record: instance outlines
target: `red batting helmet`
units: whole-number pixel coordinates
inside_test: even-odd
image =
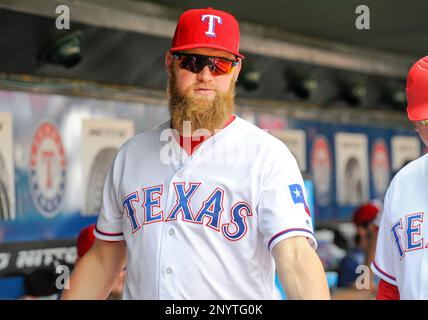
[[[406,92],[407,98],[407,111],[409,120],[413,121],[428,120],[428,56],[427,56],[417,61],[411,68],[408,75],[407,80]]]
[[[377,206],[371,203],[366,203],[359,207],[353,214],[353,222],[357,225],[364,225],[368,223],[373,221],[376,217],[380,210]]]

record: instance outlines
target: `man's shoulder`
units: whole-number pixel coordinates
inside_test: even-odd
[[[237,117],[237,127],[241,133],[246,138],[250,139],[254,143],[275,148],[279,148],[279,150],[288,151],[288,149],[285,144],[285,143],[280,140],[271,134],[269,133],[268,129],[263,129],[244,119]]]
[[[146,148],[159,142],[160,136],[163,130],[169,128],[169,121],[158,126],[136,135],[126,141],[120,148],[119,152],[125,152],[136,149],[143,150],[145,146]]]
[[[424,172],[427,173],[428,171],[428,154],[426,154],[410,162],[403,167],[398,172],[394,177],[391,183],[393,184],[397,183],[401,183],[404,181],[412,181],[417,178],[421,176]]]
[[[407,190],[415,188],[421,188],[421,183],[426,183],[424,178],[422,177],[428,175],[428,154],[427,154],[410,162],[398,171],[392,179],[388,189],[387,195],[389,199],[389,202],[403,198],[395,195],[400,195],[403,190]]]
[[[268,134],[267,130],[262,129],[254,124],[238,116],[237,115],[235,120],[237,125],[236,126],[240,131],[246,133],[259,136],[263,136],[267,134]]]

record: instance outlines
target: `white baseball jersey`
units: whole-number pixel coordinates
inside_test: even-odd
[[[372,201],[371,199],[371,203],[376,206],[379,210],[379,211],[376,216],[376,217],[373,221],[374,225],[377,227],[381,226],[380,225],[381,217],[382,217],[383,203],[380,199],[373,199]]]
[[[398,287],[401,299],[428,299],[428,219],[426,215],[428,211],[428,154],[403,167],[392,180],[385,197],[383,214],[381,220],[377,243],[375,260],[372,264],[372,271],[385,281]]]
[[[120,150],[106,178],[102,207],[95,232],[96,238],[109,241],[125,240],[127,247],[127,276],[124,292],[124,299],[272,299],[276,298],[274,278],[275,268],[271,250],[281,240],[295,236],[302,236],[308,238],[312,246],[316,248],[311,218],[305,202],[303,180],[295,159],[283,143],[264,131],[236,116],[229,125],[205,141],[189,156],[173,136],[169,121],[156,129],[136,136],[127,142]]]

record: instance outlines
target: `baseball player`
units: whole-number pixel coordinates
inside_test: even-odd
[[[374,228],[373,223],[380,209],[371,202],[366,202],[355,210],[352,216],[352,219],[356,229],[355,246],[348,251],[346,256],[342,260],[339,266],[339,287],[352,287],[355,285],[355,281],[358,277],[358,275],[355,271],[358,266],[364,264],[369,265],[374,258],[369,256],[371,253],[371,246]],[[366,261],[370,261],[370,263],[366,264]]]
[[[95,230],[96,241],[91,249],[82,259],[71,276],[70,289],[63,294],[64,299],[104,299],[108,295],[112,281],[126,260],[127,274],[123,299],[275,299],[275,267],[289,299],[329,299],[328,286],[321,262],[315,251],[316,245],[310,213],[306,203],[302,177],[295,159],[283,143],[264,131],[233,114],[235,85],[244,57],[239,51],[239,27],[235,17],[225,12],[209,8],[188,10],[180,16],[170,49],[166,54],[165,64],[169,79],[168,85],[170,120],[155,129],[132,138],[119,151],[105,181],[102,209]]]
[[[424,155],[406,165],[396,174],[391,182],[384,200],[384,208],[381,219],[376,249],[375,261],[371,264],[373,272],[381,278],[379,285],[377,299],[428,299],[428,234],[427,219],[425,215],[428,211],[428,198],[425,193],[428,188],[428,155]],[[416,62],[409,71],[406,90],[408,107],[407,111],[409,120],[413,122],[415,129],[424,143],[428,146],[428,56]]]

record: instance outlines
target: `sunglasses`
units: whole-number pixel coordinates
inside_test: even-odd
[[[422,121],[418,121],[418,123],[424,126],[428,126],[428,120],[420,120]]]
[[[239,60],[231,60],[226,58],[220,57],[207,56],[203,55],[182,53],[175,53],[173,55],[179,63],[180,68],[187,70],[194,73],[199,73],[206,66],[208,66],[211,73],[214,76],[229,74],[236,65],[239,64]]]

